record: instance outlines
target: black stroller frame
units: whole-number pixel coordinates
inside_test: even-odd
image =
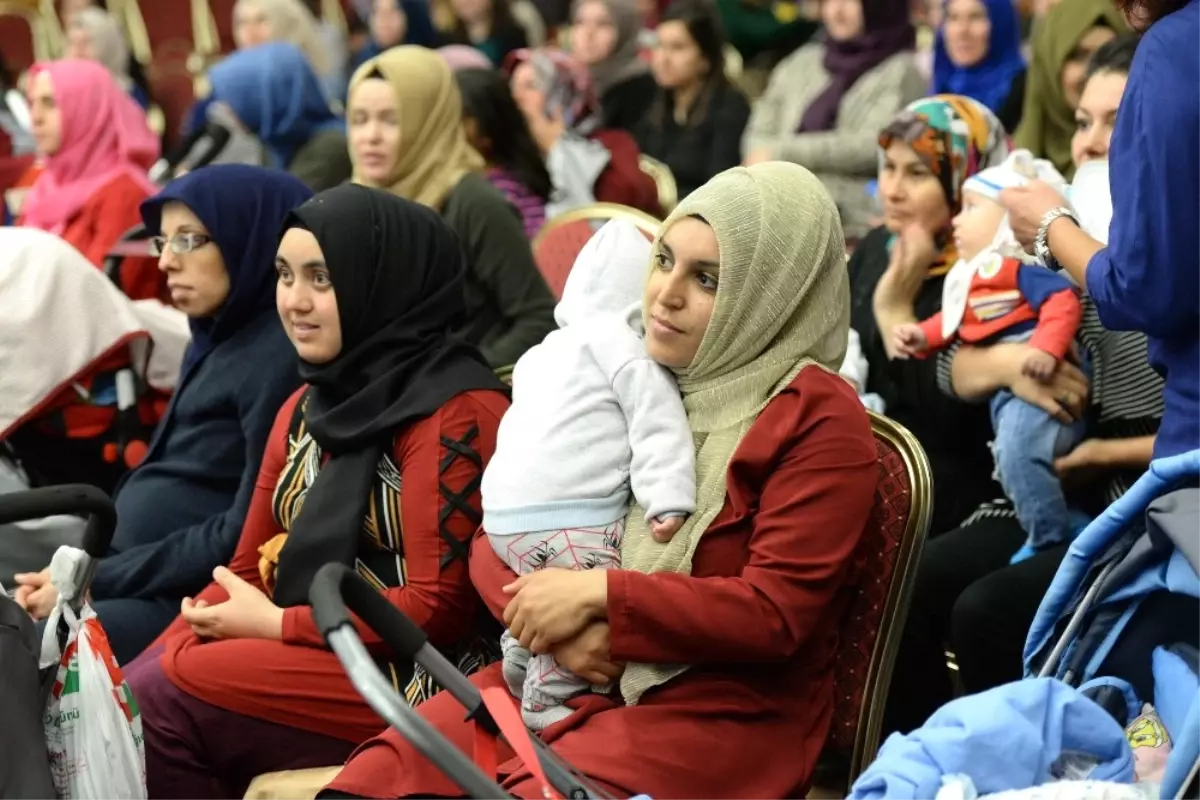
[[[5,674],[0,686],[0,693],[12,692],[15,706],[6,709],[5,724],[0,732],[5,744],[0,748],[0,798],[56,798],[44,736],[43,717],[57,671],[57,663],[43,671],[38,668],[39,646],[32,634],[32,624],[24,610],[19,608],[11,598],[2,595],[0,614],[11,614],[21,623],[14,643],[9,637],[0,640],[7,646],[15,645],[12,661],[5,668],[20,674]],[[115,529],[116,511],[108,495],[95,487],[83,485],[62,485],[0,495],[0,525],[59,515],[85,515],[89,518],[81,546],[88,556],[78,594],[71,602],[72,609],[80,611],[94,572],[96,561],[107,553]],[[60,647],[64,647],[68,630],[64,621],[57,630]],[[30,651],[25,643],[34,638],[34,646]],[[5,634],[13,631],[6,626],[0,625]]]
[[[467,718],[494,736],[501,731],[484,703],[479,691],[455,666],[430,644],[423,631],[354,571],[343,565],[330,563],[320,568],[312,582],[309,595],[316,625],[343,666],[354,687],[382,718],[472,798],[493,799],[511,796],[396,693],[367,650],[351,622],[352,611],[399,657],[417,662],[468,711]],[[548,783],[564,797],[582,800],[606,800],[610,799],[560,759],[535,734],[529,737]]]

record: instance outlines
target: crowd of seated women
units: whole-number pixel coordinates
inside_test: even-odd
[[[1029,533],[995,479],[988,398],[1002,390],[1085,432],[1080,443],[1048,464],[1081,526],[1122,495],[1152,459],[1200,448],[1200,272],[1200,109],[1196,89],[1198,0],[1061,0],[1033,22],[1028,65],[1017,10],[1008,0],[945,0],[925,75],[909,10],[886,0],[821,0],[822,33],[781,60],[753,105],[728,76],[721,5],[685,0],[654,10],[654,36],[633,0],[576,0],[564,49],[545,45],[532,2],[375,0],[362,10],[367,38],[332,61],[314,14],[299,0],[238,0],[235,15],[239,49],[208,70],[212,90],[192,115],[201,126],[219,106],[255,144],[253,159],[220,158],[156,186],[146,173],[162,153],[101,18],[80,11],[71,58],[34,65],[25,80],[38,163],[14,224],[48,231],[100,269],[129,230],[143,225],[154,260],[127,259],[118,278],[130,298],[160,301],[186,317],[191,336],[171,398],[141,459],[114,488],[117,532],[93,579],[90,598],[141,708],[150,797],[239,797],[260,773],[346,764],[322,797],[452,797],[460,792],[360,698],[324,641],[306,597],[314,572],[331,561],[354,568],[480,687],[504,687],[498,632],[516,613],[562,666],[603,686],[567,701],[572,713],[539,734],[555,751],[614,797],[792,797],[809,789],[834,716],[834,656],[853,592],[851,559],[872,518],[879,468],[864,397],[919,440],[933,472],[932,517],[892,678],[884,729],[910,731],[955,695],[944,651],[954,651],[961,687],[972,693],[1022,678],[1024,637],[1069,542],[1015,557]],[[647,354],[676,377],[696,449],[697,513],[706,523],[677,570],[544,571],[519,581],[482,532],[481,487],[511,395],[495,371],[511,366],[555,328],[554,303],[530,244],[556,215],[599,201],[617,202],[663,218],[641,293]],[[998,194],[1019,245],[1075,282],[1083,311],[1068,353],[1041,377],[1025,369],[1034,343],[982,340],[911,359],[894,332],[941,311],[961,248],[954,222],[971,211],[968,183],[1023,147],[1070,179],[1078,167],[1106,165],[1112,184],[1112,225],[1085,231],[1058,190],[1037,179]],[[358,633],[400,694],[466,753],[474,735],[455,702],[357,620]],[[15,598],[36,620],[46,619],[60,597],[43,562],[16,576]],[[514,753],[500,750],[498,776],[514,796],[541,797],[540,783]],[[663,161],[679,184],[679,206],[664,210],[639,156]],[[25,268],[38,254],[7,252],[0,227],[0,269]],[[840,377],[848,346],[864,367]]]

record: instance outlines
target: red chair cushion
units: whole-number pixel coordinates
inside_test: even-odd
[[[593,234],[592,224],[586,220],[577,220],[567,223],[548,226],[538,242],[534,255],[535,261],[556,300],[561,298],[570,271],[580,252]]]
[[[11,13],[0,14],[0,51],[3,55],[5,65],[14,78],[32,65],[35,59],[33,30],[28,20],[19,15]]]
[[[907,525],[911,507],[911,481],[902,457],[887,443],[877,438],[879,477],[870,523],[855,551],[852,561],[852,584],[856,589],[839,631],[840,640],[835,658],[835,708],[827,747],[848,754],[853,750],[865,693],[867,676],[889,592],[896,572],[897,558]]]

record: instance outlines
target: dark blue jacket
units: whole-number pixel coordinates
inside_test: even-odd
[[[207,586],[215,566],[228,563],[234,552],[253,491],[269,431],[282,404],[300,386],[296,355],[274,311],[267,311],[216,347],[194,368],[174,398],[152,442],[145,461],[127,477],[115,495],[118,523],[110,556],[99,561],[92,586],[94,599],[170,597],[182,598]]]

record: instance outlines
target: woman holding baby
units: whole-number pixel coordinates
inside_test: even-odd
[[[906,731],[923,724],[928,715],[953,697],[951,678],[945,666],[946,644],[955,653],[959,678],[967,692],[977,692],[1022,677],[1022,648],[1029,624],[1068,546],[1066,541],[1039,551],[1019,563],[1009,563],[1028,536],[1009,502],[986,503],[960,525],[929,542],[922,555],[908,621],[896,663],[885,728]],[[1083,419],[1084,439],[1071,452],[1051,462],[1071,508],[1089,518],[1120,496],[1149,462],[1155,432],[1163,413],[1162,381],[1147,362],[1147,339],[1142,333],[1108,331],[1094,299],[1084,290],[1080,297],[1082,311],[1073,351],[1043,380],[1023,370],[1034,347],[1029,343],[1006,342],[950,348],[935,357],[941,390],[965,402],[980,402],[1005,389],[1067,424]],[[1109,140],[1137,40],[1121,37],[1101,47],[1093,56],[1076,114],[1077,130],[1071,150],[1076,167],[1120,157],[1109,151]],[[1001,199],[1028,191],[1018,187],[1001,193]],[[1091,364],[1088,376],[1077,365],[1084,359]]]
[[[875,449],[866,416],[849,385],[835,375],[848,337],[848,287],[843,265],[844,242],[836,207],[814,176],[798,166],[772,163],[724,172],[684,200],[662,226],[642,300],[648,354],[677,375],[696,449],[696,510],[669,541],[657,541],[638,512],[628,515],[620,569],[575,572],[547,569],[517,579],[481,534],[470,554],[471,577],[486,604],[526,646],[553,653],[563,668],[614,688],[567,701],[575,713],[543,730],[542,737],[557,753],[614,796],[796,796],[805,792],[832,718],[835,633],[850,592],[849,559],[868,522],[877,476]],[[360,747],[323,797],[458,796],[457,788],[390,730]],[[433,698],[418,710],[468,753],[473,733],[452,698]],[[506,790],[519,797],[540,797],[540,786],[511,751],[502,751],[499,772]],[[499,663],[472,678],[480,686],[504,686]],[[763,761],[758,755],[781,741],[789,742],[793,757]]]

